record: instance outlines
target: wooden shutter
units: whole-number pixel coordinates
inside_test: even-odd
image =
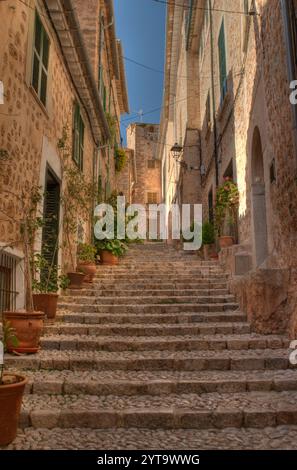
[[[227,71],[226,58],[226,52],[225,33],[224,20],[223,20],[220,31],[219,36],[218,44],[219,52],[219,58],[220,80],[221,100],[223,100],[226,94],[227,89],[226,86]]]
[[[80,138],[79,136],[80,132],[80,111],[78,103],[76,103],[74,107],[73,129],[73,159],[78,166],[79,166],[79,162],[80,158],[79,156],[79,152],[80,142],[79,144]]]
[[[53,180],[48,174],[48,181],[46,186],[46,190],[44,206],[44,221],[42,239],[42,255],[46,260],[49,266],[57,266],[58,258],[58,248],[59,226],[60,202],[60,186],[58,182]],[[47,270],[45,270],[41,273],[44,278],[47,276]]]

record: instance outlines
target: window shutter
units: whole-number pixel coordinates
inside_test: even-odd
[[[219,49],[219,60],[220,78],[221,100],[223,100],[226,94],[227,90],[226,82],[227,76],[226,54],[225,32],[224,22],[223,20],[221,27],[219,35],[218,47]]]

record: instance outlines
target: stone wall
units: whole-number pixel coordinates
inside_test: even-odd
[[[127,141],[128,147],[134,150],[136,166],[136,171],[137,179],[134,188],[133,203],[145,205],[148,203],[148,192],[157,193],[157,203],[161,203],[161,168],[160,161],[156,160],[156,146],[158,139],[158,125],[152,124],[131,124],[127,130]],[[154,161],[155,168],[149,168],[149,162],[151,162]]]

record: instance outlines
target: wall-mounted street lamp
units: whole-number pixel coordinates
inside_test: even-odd
[[[178,144],[179,143],[175,143],[173,147],[171,149],[171,151],[170,151],[173,157],[176,161],[177,162],[181,162],[183,151],[183,147]]]

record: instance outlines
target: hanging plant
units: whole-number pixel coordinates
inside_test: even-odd
[[[111,136],[110,141],[113,145],[114,142],[116,137],[117,121],[116,117],[111,115],[110,113],[106,113],[106,118]]]
[[[121,172],[124,167],[126,163],[127,159],[127,155],[124,149],[120,148],[116,148],[115,153],[115,168],[117,172]]]

